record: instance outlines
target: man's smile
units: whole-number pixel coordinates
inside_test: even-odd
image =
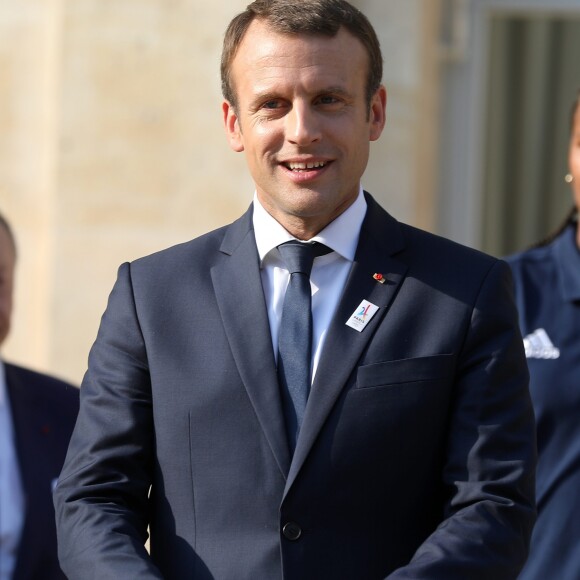
[[[301,171],[322,168],[326,166],[328,162],[318,161],[312,162],[290,162],[282,163],[285,167],[293,171]]]

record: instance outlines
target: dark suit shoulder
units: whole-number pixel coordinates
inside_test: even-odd
[[[253,238],[252,210],[251,205],[247,212],[233,223],[214,230],[189,241],[138,259],[121,267],[125,272],[118,274],[122,277],[128,276],[137,305],[143,300],[157,300],[159,304],[166,304],[183,298],[189,300],[192,294],[202,296],[211,286],[211,269],[222,261],[227,259],[250,234]],[[255,238],[251,241],[255,245]],[[256,249],[256,261],[258,256]]]
[[[132,270],[145,272],[179,268],[184,266],[195,267],[204,267],[213,262],[220,253],[229,254],[244,237],[253,230],[252,219],[252,205],[248,210],[239,218],[232,223],[221,227],[188,241],[159,251],[135,260],[131,265]]]
[[[410,266],[423,267],[427,270],[435,269],[443,273],[453,272],[459,269],[478,270],[486,272],[497,263],[498,259],[477,250],[438,235],[399,221],[378,204],[371,195],[367,193],[368,212],[365,221],[366,230],[374,240],[378,250],[384,249],[393,255],[407,261]]]
[[[22,395],[39,405],[51,408],[53,413],[63,417],[69,418],[74,421],[78,412],[79,402],[79,389],[71,384],[53,376],[9,363],[5,363],[7,381],[11,390],[19,389]]]
[[[479,250],[472,248],[449,239],[420,229],[410,225],[401,223],[401,227],[409,250],[419,253],[430,261],[434,259],[436,263],[443,262],[447,262],[451,259],[453,264],[463,264],[486,268],[490,267],[498,261],[498,259]]]
[[[42,387],[49,395],[61,395],[68,398],[73,398],[78,397],[78,389],[70,383],[56,377],[27,368],[10,363],[4,363],[8,373],[12,372],[17,374],[24,380],[34,388]]]
[[[404,250],[397,257],[409,265],[408,276],[429,287],[437,290],[466,304],[473,304],[484,287],[490,282],[495,289],[501,287],[502,295],[511,295],[513,291],[510,269],[505,262],[482,252],[434,234],[406,225],[400,225],[406,242]]]
[[[152,254],[139,258],[132,263],[133,267],[144,268],[155,267],[164,264],[180,262],[196,257],[202,257],[214,251],[218,250],[224,237],[227,226],[224,226],[193,239],[161,250]]]

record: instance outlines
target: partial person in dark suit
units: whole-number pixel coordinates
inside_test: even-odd
[[[244,152],[256,188],[252,207],[236,222],[194,240],[122,266],[101,324],[81,390],[81,410],[55,496],[61,565],[71,579],[135,578],[256,579],[514,579],[525,560],[534,516],[534,423],[527,385],[528,377],[512,294],[509,268],[505,263],[396,221],[360,188],[371,142],[379,138],[385,124],[386,90],[381,84],[382,58],[374,29],[361,13],[343,0],[257,0],[229,24],[222,57],[223,115],[228,141],[235,151]],[[290,255],[305,252],[315,264],[296,264]],[[150,526],[150,555],[144,546]]]
[[[62,466],[78,410],[78,389],[58,379],[7,363],[0,359],[0,580],[59,580],[65,578],[58,563],[52,491]],[[0,345],[5,341],[10,329],[16,249],[15,240],[10,227],[5,218],[0,215]]]
[[[543,580],[547,578],[562,580],[578,580],[580,576],[580,302],[580,229],[578,218],[580,203],[580,91],[572,109],[566,181],[571,185],[574,204],[562,227],[553,235],[532,248],[508,258],[513,271],[520,322],[530,374],[530,389],[537,422],[538,458],[536,494],[538,509],[538,520],[532,536],[529,558],[519,580]]]

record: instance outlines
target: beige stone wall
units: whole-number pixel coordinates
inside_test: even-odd
[[[55,192],[52,186],[54,182],[55,148],[54,104],[57,80],[55,70],[58,59],[56,52],[58,13],[58,2],[40,0],[36,2],[4,0],[0,5],[0,208],[12,222],[17,232],[19,251],[19,268],[17,282],[15,328],[6,347],[7,355],[22,361],[29,360],[46,367],[49,360],[47,338],[51,322],[50,302],[54,231],[53,226]]]
[[[12,222],[20,244],[14,329],[4,349],[6,358],[57,374],[78,384],[86,367],[86,358],[119,263],[193,237],[234,219],[249,205],[253,189],[242,158],[229,150],[224,137],[220,114],[219,57],[222,33],[231,16],[245,6],[247,0],[209,3],[195,0],[1,0],[0,5],[0,209]],[[380,34],[385,54],[385,79],[389,92],[388,122],[385,137],[376,145],[364,183],[398,217],[430,228],[432,217],[435,115],[437,79],[433,45],[436,41],[438,0],[363,0],[356,4],[370,16]]]
[[[370,162],[363,183],[396,218],[432,231],[435,223],[435,188],[437,161],[439,71],[438,45],[441,7],[441,0],[359,0],[353,3],[367,15],[377,30],[384,58],[384,83],[388,91],[387,124],[382,139],[373,145]]]

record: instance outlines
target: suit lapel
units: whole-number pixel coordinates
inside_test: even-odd
[[[243,217],[228,228],[220,251],[228,257],[211,269],[212,280],[222,319],[237,367],[261,426],[282,473],[286,477],[291,463],[285,430],[269,324],[261,280],[258,255],[252,225],[252,207]]]
[[[371,197],[367,196],[368,207],[352,269],[328,332],[309,399],[286,486],[286,491],[290,488],[323,425],[359,360],[362,353],[385,315],[399,288],[407,269],[406,265],[390,256],[403,248],[403,243],[398,223],[376,204]],[[364,299],[380,308],[361,332],[345,325],[347,321],[356,310]],[[374,273],[381,273],[386,281],[382,284],[373,278]]]

